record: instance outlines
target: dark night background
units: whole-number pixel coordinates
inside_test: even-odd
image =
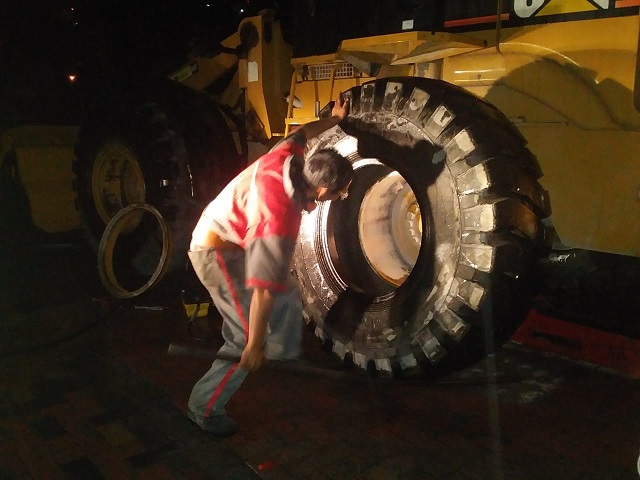
[[[242,18],[256,14],[264,8],[274,8],[285,13],[289,10],[287,1],[261,0],[193,0],[174,1],[126,0],[0,0],[0,130],[18,125],[51,123],[58,124],[78,124],[88,103],[111,91],[124,89],[151,76],[165,75],[184,61],[191,50],[201,45],[214,45],[234,32]],[[68,74],[77,74],[77,79],[73,83],[68,80]]]
[[[188,53],[212,47],[236,31],[239,23],[245,16],[252,16],[267,8],[274,10],[283,30],[284,39],[292,45],[294,56],[306,56],[334,52],[342,39],[397,32],[404,18],[417,18],[417,28],[426,30],[441,29],[446,3],[441,0],[143,0],[0,0],[0,131],[13,126],[35,124],[81,124],[84,114],[97,102],[108,102],[112,92],[135,91],[151,76],[164,76],[185,62]],[[68,74],[78,75],[74,83],[68,80]]]

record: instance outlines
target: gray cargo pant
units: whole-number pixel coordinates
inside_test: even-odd
[[[217,353],[226,355],[240,356],[247,342],[250,303],[253,290],[245,287],[245,255],[243,250],[218,250],[212,248],[204,250],[189,251],[188,254],[196,274],[209,293],[223,320],[222,335],[225,342]],[[282,360],[299,357],[302,332],[302,306],[297,288],[292,288],[285,293],[276,294],[267,332],[265,355],[267,359]],[[247,376],[247,372],[232,362],[216,359],[209,370],[193,387],[187,406],[199,420],[210,416],[224,414],[226,404]]]

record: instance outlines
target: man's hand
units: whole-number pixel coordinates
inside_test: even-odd
[[[344,100],[341,94],[339,94],[332,108],[332,117],[338,117],[341,121],[348,115],[349,111],[349,104],[348,100]]]
[[[339,123],[345,118],[346,118],[349,112],[349,102],[343,99],[341,93],[337,98],[332,108],[332,117],[324,118],[305,124],[299,129],[304,132],[307,140],[309,140],[316,137],[326,130],[333,127]]]
[[[254,372],[260,368],[264,361],[264,349],[261,347],[251,347],[247,346],[243,352],[240,360],[239,367],[250,372]]]

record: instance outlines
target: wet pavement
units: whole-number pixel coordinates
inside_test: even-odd
[[[322,349],[310,330],[305,333],[305,356],[312,366],[330,369],[332,378],[267,367],[249,377],[227,408],[240,427],[235,436],[220,440],[196,428],[183,414],[191,387],[209,367],[211,354],[220,340],[214,311],[190,330],[178,294],[172,289],[117,303],[102,293],[83,249],[71,245],[61,249],[32,252],[3,250],[3,292],[0,308],[0,479],[339,479],[450,479],[615,480],[638,479],[637,461],[640,444],[640,380],[509,343],[498,354],[468,370],[430,382],[375,379],[339,369],[333,356]],[[201,352],[197,355],[169,355],[170,346]]]

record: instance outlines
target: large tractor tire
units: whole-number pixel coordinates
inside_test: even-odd
[[[138,92],[118,101],[118,106],[110,111],[101,110],[81,129],[74,166],[77,205],[88,238],[97,250],[106,226],[119,211],[132,204],[146,204],[156,208],[167,225],[171,238],[170,271],[184,264],[191,232],[203,208],[246,164],[246,148],[235,140],[229,125],[229,113],[206,96],[169,80],[158,79],[151,82]],[[114,267],[140,275],[148,275],[156,269],[162,245],[158,220],[141,212],[137,215],[132,215],[119,243],[124,245],[114,257]]]
[[[351,113],[341,125],[325,132],[309,146],[308,155],[321,148],[334,148],[352,161],[356,173],[347,200],[322,203],[315,211],[304,215],[293,264],[302,292],[305,318],[334,353],[361,369],[385,375],[408,376],[416,374],[435,375],[469,366],[496,350],[510,337],[527,313],[536,264],[546,247],[543,219],[551,213],[547,195],[538,182],[540,168],[517,129],[495,107],[464,90],[441,81],[416,78],[399,78],[371,81],[344,93],[351,103]]]

